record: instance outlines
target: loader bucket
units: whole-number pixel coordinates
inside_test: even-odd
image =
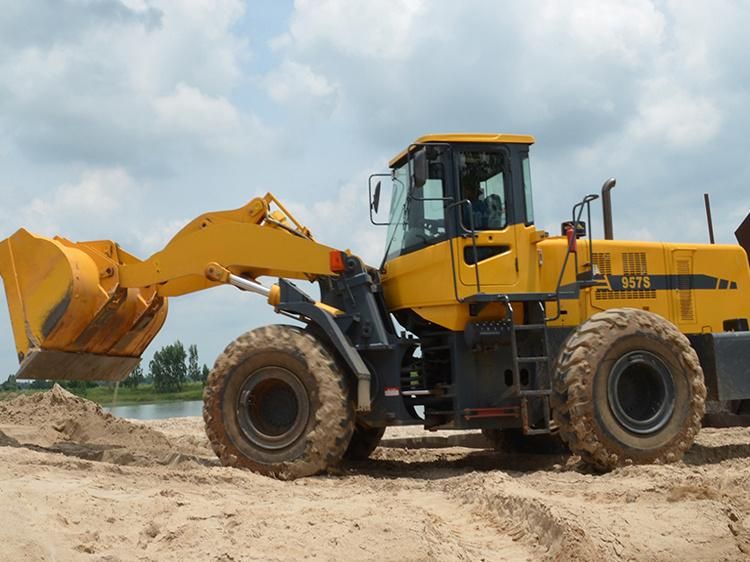
[[[20,367],[16,375],[20,379],[53,379],[118,381],[124,379],[140,361],[140,356],[164,323],[167,311],[166,299],[157,294],[156,288],[123,288],[119,282],[119,266],[139,261],[110,241],[101,241],[74,243],[59,237],[52,239],[40,237],[21,229],[0,244],[0,275],[3,280]]]

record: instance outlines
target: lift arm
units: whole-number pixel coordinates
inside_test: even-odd
[[[331,275],[330,254],[335,249],[314,241],[307,227],[302,226],[270,193],[261,198],[257,198],[237,210],[206,213],[193,220],[172,238],[165,248],[144,261],[120,266],[120,282],[123,287],[134,288],[157,286],[159,296],[176,296],[198,291],[221,283],[206,274],[210,264],[219,264],[235,275],[252,279],[262,276],[270,276],[312,280],[322,275]],[[270,210],[274,204],[279,210]]]
[[[51,239],[34,235],[22,229],[0,243],[0,274],[4,283],[20,366],[17,377],[95,380],[121,380],[138,364],[140,356],[161,328],[166,318],[168,297],[187,294],[229,282],[246,290],[262,275],[310,280],[335,274],[331,269],[330,256],[334,249],[316,242],[308,231],[270,194],[252,200],[240,209],[205,213],[189,223],[160,251],[143,261],[125,251],[112,241],[73,242],[58,237]],[[278,304],[278,286],[268,289],[268,299],[271,304]]]

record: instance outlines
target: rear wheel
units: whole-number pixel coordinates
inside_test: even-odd
[[[353,428],[354,409],[348,393],[344,374],[331,356],[317,339],[299,329],[289,326],[273,325],[246,332],[230,344],[216,362],[204,389],[204,417],[208,437],[214,450],[224,465],[248,468],[257,472],[282,478],[294,478],[318,473],[340,461],[349,442]]]
[[[562,438],[573,452],[598,469],[605,470],[631,463],[660,463],[678,461],[690,446],[699,430],[705,407],[706,390],[698,357],[685,336],[672,324],[658,315],[637,309],[614,309],[596,314],[577,328],[561,349],[556,365],[554,378],[553,413]]]
[[[347,460],[364,460],[368,458],[378,445],[385,432],[385,428],[368,427],[359,422],[357,422],[350,442],[344,456]]]

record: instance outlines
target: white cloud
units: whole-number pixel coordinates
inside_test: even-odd
[[[19,210],[19,222],[32,231],[49,236],[61,234],[66,237],[89,237],[99,231],[100,238],[105,230],[111,231],[117,227],[111,222],[117,219],[119,211],[128,203],[136,202],[140,199],[141,187],[121,168],[86,170],[77,183],[63,184],[54,189],[49,195],[33,197],[27,204]]]
[[[715,139],[720,130],[722,119],[721,112],[713,100],[706,96],[691,94],[681,89],[676,85],[660,79],[644,84],[643,95],[639,102],[638,114],[629,127],[629,132],[636,141],[649,141],[657,144],[661,141],[674,148],[687,148],[707,145]]]
[[[367,189],[363,187],[363,180],[376,165],[353,174],[353,179],[344,182],[334,191],[319,194],[316,200],[309,204],[296,200],[288,200],[282,201],[299,220],[310,229],[314,237],[318,242],[344,250],[349,249],[370,265],[378,266],[384,254],[385,227],[372,226],[369,216],[369,205]],[[381,203],[381,209],[387,209],[389,202],[388,188],[384,188]]]
[[[273,51],[279,51],[290,45],[292,41],[291,37],[288,33],[284,33],[272,38],[269,42],[269,48]]]
[[[264,83],[271,98],[280,103],[287,103],[292,102],[307,105],[311,100],[335,96],[336,88],[325,76],[315,73],[310,66],[291,61],[285,60],[280,67],[276,68],[264,78]]]
[[[575,46],[577,53],[587,59],[613,56],[629,65],[634,65],[649,57],[662,41],[665,24],[664,16],[650,0],[611,1],[591,0],[579,0],[574,3],[557,0],[549,0],[541,4],[540,16],[533,26],[528,26],[526,30],[532,33],[545,44],[549,43],[550,38],[560,39],[567,38],[566,49]]]
[[[212,97],[204,94],[199,90],[183,83],[178,83],[174,93],[156,98],[153,103],[159,120],[167,127],[182,132],[204,133],[217,130],[231,130],[239,124],[239,114],[235,107],[223,97]]]
[[[139,228],[135,233],[135,237],[139,243],[139,248],[142,253],[139,257],[144,260],[149,256],[163,249],[176,233],[188,223],[190,219],[174,219],[166,222],[153,225],[149,225],[143,228]]]
[[[426,19],[427,13],[425,0],[393,0],[386,5],[376,0],[366,0],[355,2],[336,0],[296,0],[289,33],[300,49],[313,49],[328,44],[343,55],[378,60],[399,60],[409,57],[413,51],[415,39],[431,27]]]
[[[58,33],[55,41],[30,40],[40,31],[30,25],[29,37],[9,34],[0,37],[0,72],[5,78],[0,85],[0,125],[14,132],[13,139],[23,152],[49,161],[98,160],[98,165],[127,165],[158,169],[163,166],[165,152],[177,146],[179,152],[215,154],[230,148],[253,146],[237,130],[245,128],[263,128],[254,113],[240,111],[229,98],[244,74],[242,69],[249,56],[247,41],[234,33],[233,27],[243,13],[243,3],[238,0],[152,0],[97,4],[99,12],[78,9],[76,3],[23,8],[17,16],[37,23],[43,18],[61,17],[67,26],[65,34],[50,24],[50,33]],[[16,49],[11,40],[24,44]]]
[[[158,134],[175,138],[175,144],[183,144],[201,145],[207,153],[219,151],[238,154],[258,145],[257,138],[262,137],[267,138],[273,135],[258,119],[251,115],[244,115],[224,97],[208,95],[189,85],[180,82],[172,93],[152,99]]]

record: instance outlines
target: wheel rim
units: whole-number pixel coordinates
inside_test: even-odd
[[[637,434],[650,434],[658,431],[666,425],[674,412],[675,392],[673,377],[669,369],[661,359],[652,353],[641,351],[634,351],[625,355],[618,360],[613,367],[608,380],[608,396],[610,408],[617,421],[626,429]]]
[[[240,428],[247,439],[256,445],[271,450],[283,449],[293,443],[304,433],[309,417],[309,399],[304,385],[292,372],[284,368],[275,366],[260,369],[251,374],[244,383],[239,394],[236,413]]]

